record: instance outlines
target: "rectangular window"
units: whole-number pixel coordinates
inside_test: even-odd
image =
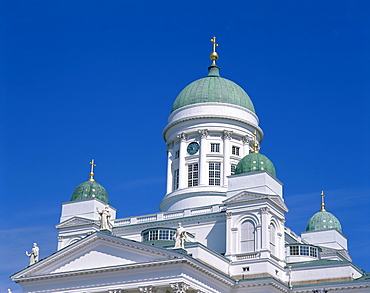
[[[299,255],[299,246],[290,246],[290,255]]]
[[[308,256],[309,254],[309,247],[305,246],[301,246],[300,249],[300,255],[303,255]]]
[[[197,186],[198,186],[198,164],[189,164],[188,167],[188,187]]]
[[[209,165],[209,185],[220,185],[221,171],[221,163],[217,162],[210,162]]]
[[[239,156],[240,152],[240,148],[236,146],[232,146],[232,155],[234,155]]]
[[[211,143],[211,152],[220,152],[220,144],[218,143]]]
[[[173,184],[173,190],[177,190],[179,186],[179,169],[177,169],[174,171]]]
[[[238,165],[234,164],[231,164],[231,175],[234,175],[235,174],[236,166]]]
[[[178,150],[176,150],[175,153],[175,159],[178,159],[179,157],[179,155],[180,151]]]
[[[310,247],[310,256],[311,256],[316,258],[317,256],[317,249],[313,247]]]

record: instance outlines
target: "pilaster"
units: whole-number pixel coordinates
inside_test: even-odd
[[[267,257],[269,257],[269,254],[265,253],[269,251],[269,215],[270,209],[267,207],[262,207],[261,210],[261,241],[262,245],[261,250],[261,256],[262,258]]]
[[[167,142],[167,179],[166,194],[171,193],[173,190],[173,174],[172,170],[173,152],[173,142]]]
[[[180,142],[180,146],[179,165],[179,189],[185,188],[186,187],[186,183],[187,173],[185,161],[186,149],[186,137],[185,133],[182,133],[177,136],[179,138]]]
[[[203,130],[199,130],[200,142],[200,149],[199,168],[199,185],[207,185],[207,180],[208,178],[207,173],[207,169],[206,156],[208,148],[207,141],[208,131],[209,130],[205,129]]]
[[[225,130],[223,132],[224,148],[223,153],[224,157],[223,164],[223,173],[222,180],[223,180],[222,184],[223,186],[227,186],[228,182],[227,180],[227,176],[231,175],[230,158],[230,142],[232,137],[232,133],[234,132]]]
[[[247,136],[244,136],[242,140],[243,144],[243,152],[242,157],[243,157],[249,154],[249,144],[251,140],[251,138],[250,137],[246,135]]]

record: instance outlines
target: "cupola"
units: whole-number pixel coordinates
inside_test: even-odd
[[[90,178],[85,182],[84,182],[77,186],[72,195],[71,200],[72,201],[82,200],[83,199],[96,198],[108,204],[109,204],[109,200],[108,195],[104,187],[100,184],[94,179],[94,168],[96,165],[95,166],[94,161],[93,159],[91,163],[90,161],[91,167]]]
[[[261,171],[267,171],[276,178],[276,173],[275,168],[271,160],[264,155],[259,152],[259,147],[256,140],[257,136],[257,132],[255,130],[254,135],[254,148],[253,152],[252,152],[241,159],[237,165],[235,170],[235,174],[240,174]]]
[[[340,232],[342,232],[342,228],[340,223],[338,219],[331,213],[327,211],[326,212],[324,200],[325,195],[323,190],[321,194],[322,197],[321,210],[313,215],[309,220],[306,227],[306,231],[317,231],[331,229],[335,229],[339,231]]]

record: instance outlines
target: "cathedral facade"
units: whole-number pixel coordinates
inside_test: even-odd
[[[279,180],[273,162],[262,153],[260,142],[264,135],[250,97],[239,85],[220,76],[220,69],[217,65],[216,39],[213,38],[212,64],[208,69],[208,75],[186,86],[175,99],[163,136],[167,146],[167,179],[166,192],[160,204],[160,213],[116,219],[116,208],[111,205],[105,188],[94,179],[94,161],[91,162],[90,179],[77,186],[69,202],[63,203],[60,221],[58,225],[58,251],[14,274],[11,279],[23,287],[23,292],[97,293],[150,292],[167,293],[312,292],[370,292],[370,277],[352,262],[347,246],[347,240],[338,219],[326,210],[323,191],[321,207],[308,221],[306,231],[299,236],[286,226],[285,215],[288,209],[284,202],[282,184]]]

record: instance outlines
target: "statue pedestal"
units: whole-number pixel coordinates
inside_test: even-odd
[[[174,251],[181,254],[187,255],[187,251],[185,249],[179,248],[173,248]]]
[[[105,234],[109,235],[113,235],[112,231],[108,230],[104,229],[106,230],[99,230],[99,232]]]

